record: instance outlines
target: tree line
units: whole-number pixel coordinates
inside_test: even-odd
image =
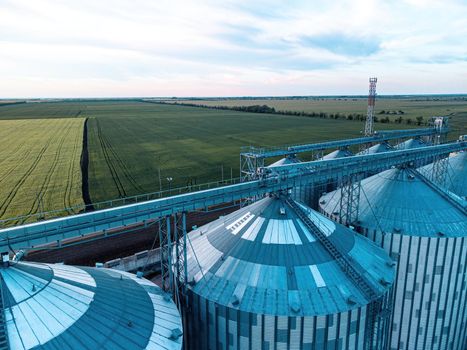
[[[347,114],[343,113],[309,112],[301,111],[277,110],[273,107],[265,105],[235,106],[216,105],[216,106],[202,104],[183,102],[178,101],[174,102],[157,101],[156,103],[178,105],[202,108],[236,111],[254,113],[261,113],[296,116],[316,118],[340,120],[359,121],[363,121],[366,119],[366,115],[359,113],[351,113]],[[428,124],[421,115],[413,119],[410,117],[402,117],[403,112],[401,113],[396,113],[398,117],[391,119],[389,116],[381,117],[374,115],[374,123],[391,123],[413,125],[428,125]],[[393,114],[385,112],[380,114]]]

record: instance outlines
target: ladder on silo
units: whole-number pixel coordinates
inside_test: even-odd
[[[1,309],[0,316],[0,350],[10,350],[9,343],[7,330],[6,319],[5,311],[4,292],[4,286],[3,277],[0,273],[0,311]]]
[[[358,265],[358,263],[349,259],[346,255],[341,253],[328,237],[323,233],[309,217],[305,211],[294,201],[289,198],[285,200],[289,206],[293,209],[305,225],[315,236],[334,259],[339,266],[352,280],[365,296],[365,297],[371,301],[367,308],[368,312],[366,316],[365,332],[366,338],[364,339],[365,349],[374,350],[373,346],[378,329],[378,317],[382,308],[381,300],[376,300],[378,295],[369,281],[364,278],[364,269]]]

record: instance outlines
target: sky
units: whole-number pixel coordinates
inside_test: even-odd
[[[185,1],[171,0],[0,0],[0,98],[70,97],[229,96],[263,96],[367,94],[369,76],[378,76],[378,94],[393,94],[467,93],[467,0],[424,0],[350,1],[290,0],[286,1],[238,0],[234,1],[210,0]]]

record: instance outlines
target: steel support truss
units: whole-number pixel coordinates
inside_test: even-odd
[[[174,269],[175,276],[174,277],[174,284],[173,292],[178,294],[177,302],[186,302],[187,295],[186,290],[186,285],[188,281],[187,256],[187,240],[186,217],[186,212],[174,214],[174,235],[175,249],[173,250],[175,255],[174,260],[175,264]]]
[[[178,302],[181,297],[186,295],[185,290],[187,279],[187,240],[186,217],[186,211],[180,213],[176,213],[171,216],[166,216],[165,220],[161,220],[159,227],[159,234],[161,253],[161,285],[163,290],[173,294]]]
[[[339,205],[339,221],[340,223],[348,226],[356,223],[358,219],[361,188],[361,180],[359,174],[344,174],[341,179],[340,189],[341,193]]]
[[[259,157],[255,154],[250,153],[246,152],[240,154],[240,177],[242,182],[249,181],[256,179],[258,174],[257,172],[258,168],[264,167],[264,157]]]
[[[449,157],[445,155],[440,155],[442,156],[436,156],[434,162],[433,162],[431,178],[432,181],[441,186],[444,187],[446,186],[447,175],[449,163]]]
[[[171,216],[166,216],[165,219],[161,220],[159,224],[159,239],[160,243],[161,263],[161,286],[164,292],[168,292],[172,291],[173,283],[172,258],[172,253],[173,247],[171,233]]]

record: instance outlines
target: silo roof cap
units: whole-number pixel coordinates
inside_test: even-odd
[[[330,253],[320,242],[315,233],[310,231],[299,217],[292,206],[282,197],[269,197],[258,201],[227,216],[219,219],[190,233],[190,240],[188,258],[190,289],[195,293],[213,302],[248,312],[275,315],[321,315],[344,311],[367,304],[369,300],[349,276],[344,272]],[[367,239],[340,225],[335,223],[300,203],[300,207],[312,221],[342,253],[358,266],[377,291],[379,297],[390,287],[380,284],[379,280],[383,279],[392,283],[394,276],[394,267],[388,264],[391,260],[385,252]],[[357,301],[353,306],[346,303],[350,295]]]
[[[82,348],[89,349],[111,348],[120,349],[181,349],[182,341],[181,337],[174,338],[174,329],[182,330],[181,318],[175,305],[171,300],[166,301],[160,288],[149,281],[131,274],[103,268],[76,267],[58,264],[44,264],[25,262],[11,262],[9,267],[0,268],[3,309],[5,316],[5,329],[9,343],[10,349],[78,349]]]
[[[465,237],[467,233],[467,218],[465,212],[461,210],[438,191],[427,184],[418,173],[410,169],[402,168],[390,169],[367,178],[361,181],[361,191],[359,207],[359,220],[361,226],[373,230],[383,231],[387,233],[393,233],[425,237],[440,237],[439,232],[443,233],[442,237]],[[325,201],[319,206],[326,212],[331,213],[334,207],[338,207],[341,195],[340,189],[323,195],[320,202]]]

